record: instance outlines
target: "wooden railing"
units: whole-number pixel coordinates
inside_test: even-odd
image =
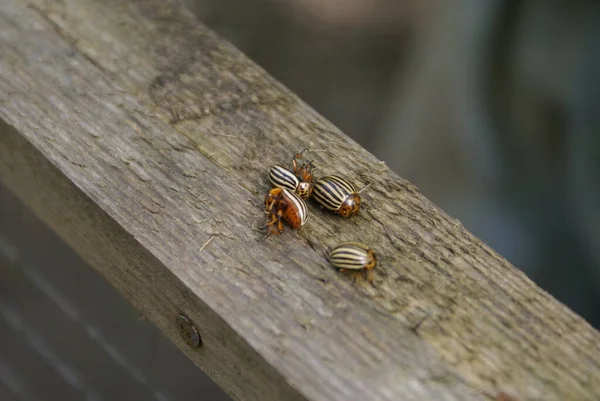
[[[529,279],[386,167],[223,40],[212,33],[174,1],[65,0],[60,2],[4,0],[0,9],[0,179],[56,232],[236,400],[451,400],[493,399],[503,392],[528,400],[596,400],[600,394],[600,335],[590,325],[533,284]],[[361,185],[372,184],[364,194],[364,208],[356,218],[341,219],[310,204],[310,219],[303,229],[264,239],[263,196],[269,188],[267,172],[270,165],[288,162],[292,154],[308,146],[320,174],[340,173]],[[358,240],[372,245],[380,258],[372,285],[335,271],[324,258],[324,249],[343,240]]]

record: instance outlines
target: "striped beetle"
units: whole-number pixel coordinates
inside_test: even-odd
[[[343,217],[350,217],[355,215],[360,211],[361,199],[357,187],[344,178],[336,175],[331,175],[319,178],[314,186],[312,193],[313,198],[323,207]]]
[[[308,209],[304,200],[295,193],[284,188],[274,188],[269,191],[265,197],[265,211],[267,215],[266,227],[270,229],[267,236],[274,233],[279,234],[283,233],[283,221],[287,222],[293,229],[301,228],[306,222],[308,218]]]
[[[297,160],[303,157],[303,153],[308,150],[306,148],[293,156],[292,163],[293,172],[279,165],[276,165],[271,168],[269,172],[269,179],[274,187],[283,188],[287,189],[298,194],[301,198],[306,199],[311,196],[313,188],[312,161],[302,163],[302,165],[298,164]]]
[[[364,273],[366,278],[369,282],[373,281],[370,272],[373,270],[377,263],[377,258],[373,250],[368,246],[359,242],[342,242],[329,251],[327,258],[330,263],[336,268],[341,271],[354,271],[355,275],[354,279],[356,280],[357,274]]]

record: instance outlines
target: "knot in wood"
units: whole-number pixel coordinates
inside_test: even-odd
[[[197,329],[191,321],[184,315],[180,314],[176,320],[179,330],[180,335],[184,342],[191,347],[196,348],[202,345],[202,340],[200,335]]]

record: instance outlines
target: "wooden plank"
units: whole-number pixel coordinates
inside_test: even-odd
[[[2,329],[2,346],[0,350],[0,401],[8,396],[1,386],[4,378],[8,386],[18,391],[29,389],[38,394],[42,389],[67,383],[67,388],[62,391],[42,391],[45,397],[23,396],[22,400],[58,399],[63,400],[73,399],[102,400],[124,399],[196,401],[199,394],[212,401],[231,400],[205,376],[195,369],[192,362],[182,354],[149,322],[139,318],[128,302],[115,291],[113,286],[104,280],[86,264],[4,187],[0,184],[0,325],[9,326],[7,330]],[[71,394],[70,388],[74,386],[80,391],[79,396]],[[44,372],[43,367],[50,362],[51,372]],[[7,370],[7,377],[3,377],[2,362]],[[8,247],[1,239],[12,240]],[[10,226],[2,226],[6,220],[12,221]],[[25,349],[19,345],[25,341]]]
[[[505,390],[530,400],[596,399],[600,392],[600,334],[537,286],[396,175],[172,1],[63,0],[59,2],[4,0],[0,17],[0,179],[236,400],[375,400],[476,399]],[[308,146],[321,174],[342,173],[360,184],[373,183],[365,195],[365,209],[358,217],[345,221],[311,207],[310,220],[302,230],[263,240],[262,196],[269,187],[265,170]],[[323,248],[349,238],[372,244],[382,259],[372,287],[335,272],[323,258]],[[179,337],[174,319],[182,312],[197,324],[204,343],[200,349],[188,348]]]

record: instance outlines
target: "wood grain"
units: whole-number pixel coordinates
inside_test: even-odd
[[[0,179],[236,400],[481,400],[502,390],[526,400],[594,400],[600,395],[600,335],[582,319],[533,284],[525,276],[372,156],[224,41],[218,38],[174,1],[3,0],[0,19]],[[361,185],[373,183],[364,196],[365,208],[356,218],[343,220],[310,205],[311,215],[306,227],[264,240],[262,198],[268,189],[267,168],[274,163],[286,163],[294,152],[308,146],[320,174],[341,173]],[[372,286],[336,272],[326,262],[322,250],[346,239],[370,243],[381,258]],[[178,336],[175,319],[182,312],[196,324],[204,340],[201,349],[189,349]]]

